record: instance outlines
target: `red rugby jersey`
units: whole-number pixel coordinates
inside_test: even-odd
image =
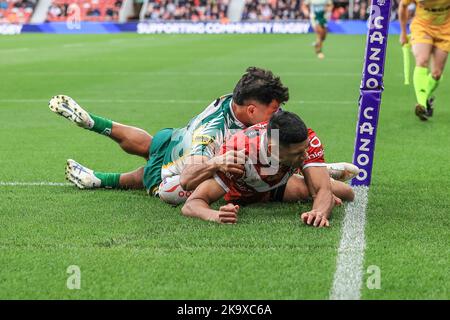
[[[222,187],[226,191],[225,200],[229,202],[239,200],[240,202],[249,203],[263,201],[268,201],[270,197],[270,190],[274,189],[287,183],[288,179],[297,169],[281,165],[276,167],[271,165],[267,150],[267,121],[238,132],[225,141],[220,150],[220,155],[232,150],[244,150],[247,157],[246,161],[244,165],[245,171],[243,177],[236,177],[232,174],[219,172],[215,174],[214,178]],[[325,166],[324,153],[323,147],[320,140],[312,129],[308,129],[309,145],[307,152],[308,156],[303,164],[302,169],[314,166]]]

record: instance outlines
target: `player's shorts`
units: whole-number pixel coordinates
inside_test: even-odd
[[[161,182],[162,182],[161,173],[162,166],[164,165],[164,160],[166,153],[166,151],[171,141],[173,130],[173,128],[167,128],[161,130],[157,132],[153,138],[149,151],[149,160],[144,168],[143,183],[147,191],[150,195],[154,195],[158,189]]]
[[[313,27],[317,26],[318,25],[324,28],[326,28],[328,22],[325,16],[325,11],[316,11],[312,17],[311,18],[311,23]]]
[[[411,33],[411,43],[414,44],[420,43],[433,45],[435,47],[447,52],[450,52],[450,22],[443,25],[434,25],[426,24],[415,19],[414,19],[410,27]]]

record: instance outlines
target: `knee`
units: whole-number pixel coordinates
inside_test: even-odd
[[[429,64],[429,60],[426,57],[422,56],[416,56],[416,66],[426,68],[428,68]]]

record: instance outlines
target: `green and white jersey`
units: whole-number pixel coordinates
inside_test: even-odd
[[[309,5],[311,13],[320,12],[325,12],[327,6],[332,4],[332,1],[330,0],[305,0],[305,5]]]
[[[310,19],[313,26],[317,24],[324,26],[326,26],[327,22],[326,13],[326,9],[328,5],[332,5],[332,1],[330,0],[305,0],[305,4],[310,6]]]
[[[217,99],[213,102],[201,113],[192,119],[186,127],[174,130],[171,141],[166,151],[161,172],[162,179],[172,176],[181,174],[186,164],[186,160],[188,156],[195,155],[204,156],[211,159],[216,154],[223,142],[237,130],[245,129],[247,127],[238,120],[234,114],[232,107],[232,95],[228,94]]]

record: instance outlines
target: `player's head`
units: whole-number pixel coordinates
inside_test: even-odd
[[[287,87],[283,86],[279,77],[275,76],[271,71],[255,67],[249,67],[236,85],[233,92],[233,102],[238,105],[239,111],[238,118],[240,116],[244,119],[239,119],[248,125],[253,125],[257,123],[269,120],[272,114],[279,110],[280,105],[288,101],[289,97],[289,92]]]
[[[309,145],[308,134],[308,130],[305,124],[299,116],[294,113],[286,111],[281,111],[274,114],[270,120],[267,129],[269,140],[270,150],[272,151],[272,155],[278,158],[280,164],[297,168],[301,167],[307,156],[307,150]],[[278,146],[278,156],[276,153],[277,148]],[[277,129],[278,135],[275,133]]]

